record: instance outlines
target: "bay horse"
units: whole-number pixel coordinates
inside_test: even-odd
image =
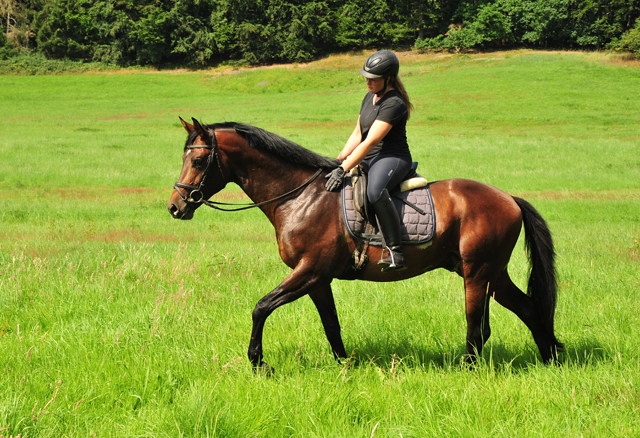
[[[338,165],[337,161],[319,155],[283,138],[256,127],[231,122],[203,125],[194,119],[192,124],[180,119],[188,135],[184,149],[182,170],[168,204],[169,213],[176,219],[190,219],[202,203],[218,209],[228,205],[207,200],[230,182],[237,184],[254,203],[233,210],[259,207],[275,228],[280,257],[293,270],[277,287],[257,302],[252,314],[253,325],[247,356],[256,370],[274,371],[263,359],[263,331],[266,320],[274,310],[308,294],[318,310],[328,340],[336,360],[347,358],[331,287],[332,279],[339,279],[387,282],[407,279],[437,268],[444,268],[461,276],[464,281],[467,329],[465,361],[473,363],[490,335],[489,304],[490,297],[517,315],[530,330],[545,364],[554,361],[563,346],[554,335],[554,317],[556,302],[555,252],[550,232],[543,218],[529,203],[484,183],[463,179],[453,179],[429,183],[437,221],[434,236],[429,245],[404,245],[407,270],[382,273],[376,263],[368,263],[357,272],[351,266],[351,256],[357,244],[345,227],[342,215],[340,193],[326,191],[324,176]],[[507,266],[523,225],[531,267],[526,295],[510,279]],[[369,260],[380,260],[382,248],[369,245],[367,252]]]

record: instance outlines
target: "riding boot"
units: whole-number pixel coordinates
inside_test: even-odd
[[[384,189],[380,198],[373,205],[380,230],[383,237],[384,243],[388,250],[389,255],[378,262],[382,267],[382,272],[394,270],[402,270],[407,268],[405,263],[401,245],[401,225],[397,210],[387,190],[388,189]]]

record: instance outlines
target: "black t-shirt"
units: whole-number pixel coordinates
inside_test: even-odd
[[[389,90],[374,106],[373,102],[374,94],[369,92],[365,96],[362,103],[360,113],[360,124],[362,137],[362,141],[365,140],[371,127],[375,120],[380,120],[391,124],[392,128],[379,144],[374,147],[369,153],[366,158],[367,159],[374,157],[382,153],[386,155],[390,155],[402,157],[410,157],[409,147],[407,142],[406,133],[406,125],[408,113],[407,107],[399,91],[395,90]]]

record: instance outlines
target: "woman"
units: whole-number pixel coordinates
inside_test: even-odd
[[[399,216],[388,192],[399,184],[410,170],[412,161],[406,137],[406,123],[413,107],[401,81],[398,77],[399,61],[394,52],[383,50],[375,53],[368,58],[360,72],[366,79],[369,92],[364,97],[356,127],[338,157],[342,161],[340,166],[327,175],[326,189],[330,191],[340,190],[345,173],[358,165],[362,166],[368,175],[367,189],[368,199],[374,209],[383,238],[389,254],[379,262],[383,271],[406,269],[401,244],[401,226]]]

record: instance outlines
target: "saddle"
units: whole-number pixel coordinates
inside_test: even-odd
[[[402,245],[420,245],[429,243],[435,233],[435,214],[432,199],[427,180],[415,172],[418,164],[414,162],[408,174],[398,187],[392,190],[390,194],[402,221]],[[342,191],[342,205],[344,222],[349,233],[358,243],[354,256],[354,269],[360,269],[366,261],[365,255],[369,245],[382,246],[383,242],[375,217],[369,204],[366,192],[366,175],[358,166],[345,180]]]

